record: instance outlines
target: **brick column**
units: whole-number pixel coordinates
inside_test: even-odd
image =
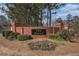
[[[14,26],[16,26],[15,23],[16,22],[11,22],[11,30],[15,32],[16,32],[16,27]]]
[[[24,34],[24,27],[22,27],[22,34]]]

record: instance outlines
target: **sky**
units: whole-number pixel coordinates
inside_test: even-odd
[[[70,14],[73,16],[77,15],[78,17],[79,15],[79,4],[77,3],[73,3],[75,4],[67,4],[63,7],[57,10],[56,9],[57,14],[52,16],[52,19],[60,17],[64,19],[66,19],[66,17],[69,13]]]
[[[0,15],[4,15],[8,20],[8,18],[5,12],[4,14],[0,9]],[[4,6],[5,5],[0,3],[0,8]]]
[[[65,20],[67,15],[70,14],[74,16],[76,15],[79,16],[79,4],[77,3],[70,3],[72,4],[67,4],[63,7],[59,8],[60,9],[54,10],[58,13],[57,14],[52,14],[52,20],[53,20],[60,17]],[[5,15],[5,13],[2,13],[0,10],[0,15]],[[4,4],[0,4],[0,7],[4,6],[2,5]],[[51,12],[53,13],[53,11]]]

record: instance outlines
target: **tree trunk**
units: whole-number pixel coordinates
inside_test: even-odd
[[[49,25],[48,22],[48,18],[49,20],[48,15],[48,10],[47,12],[47,26]]]
[[[49,11],[50,15],[50,21],[49,22],[51,28],[51,10]]]
[[[41,11],[41,26],[42,24],[42,9]]]

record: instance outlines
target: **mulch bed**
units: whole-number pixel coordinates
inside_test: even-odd
[[[30,48],[28,48],[28,43],[32,42],[31,40],[30,41],[24,41],[24,42],[23,41],[17,41],[16,39],[15,41],[11,41],[6,39],[0,35],[0,55],[6,55],[6,56],[8,55],[11,56],[11,55],[17,56],[17,55],[21,55],[21,56],[58,56],[58,55],[61,55],[62,56],[62,55],[79,55],[79,43],[70,43],[70,42],[66,42],[66,41],[58,41],[58,42],[56,41],[56,42],[58,46],[57,47],[55,50],[50,50],[50,51],[49,50],[46,50],[44,51],[44,50],[32,50]],[[33,40],[35,42],[38,41],[38,40]],[[40,41],[40,40],[39,40]],[[42,40],[41,41],[42,41]]]

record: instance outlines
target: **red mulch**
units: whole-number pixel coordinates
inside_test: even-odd
[[[55,49],[57,50],[47,51],[35,50],[31,50],[29,49],[27,44],[31,41],[39,41],[34,39],[35,40],[21,41],[16,40],[12,41],[6,39],[0,35],[0,55],[4,55],[8,56],[6,55],[12,56],[10,55],[18,56],[16,55],[25,56],[52,56],[56,55],[54,56],[62,55],[60,56],[65,55],[79,55],[79,43],[72,43],[64,41],[56,41],[56,42],[58,45],[59,46]],[[42,38],[41,40],[43,40]],[[39,38],[39,40],[40,40],[40,39]],[[53,40],[52,39],[52,41],[53,41]]]

